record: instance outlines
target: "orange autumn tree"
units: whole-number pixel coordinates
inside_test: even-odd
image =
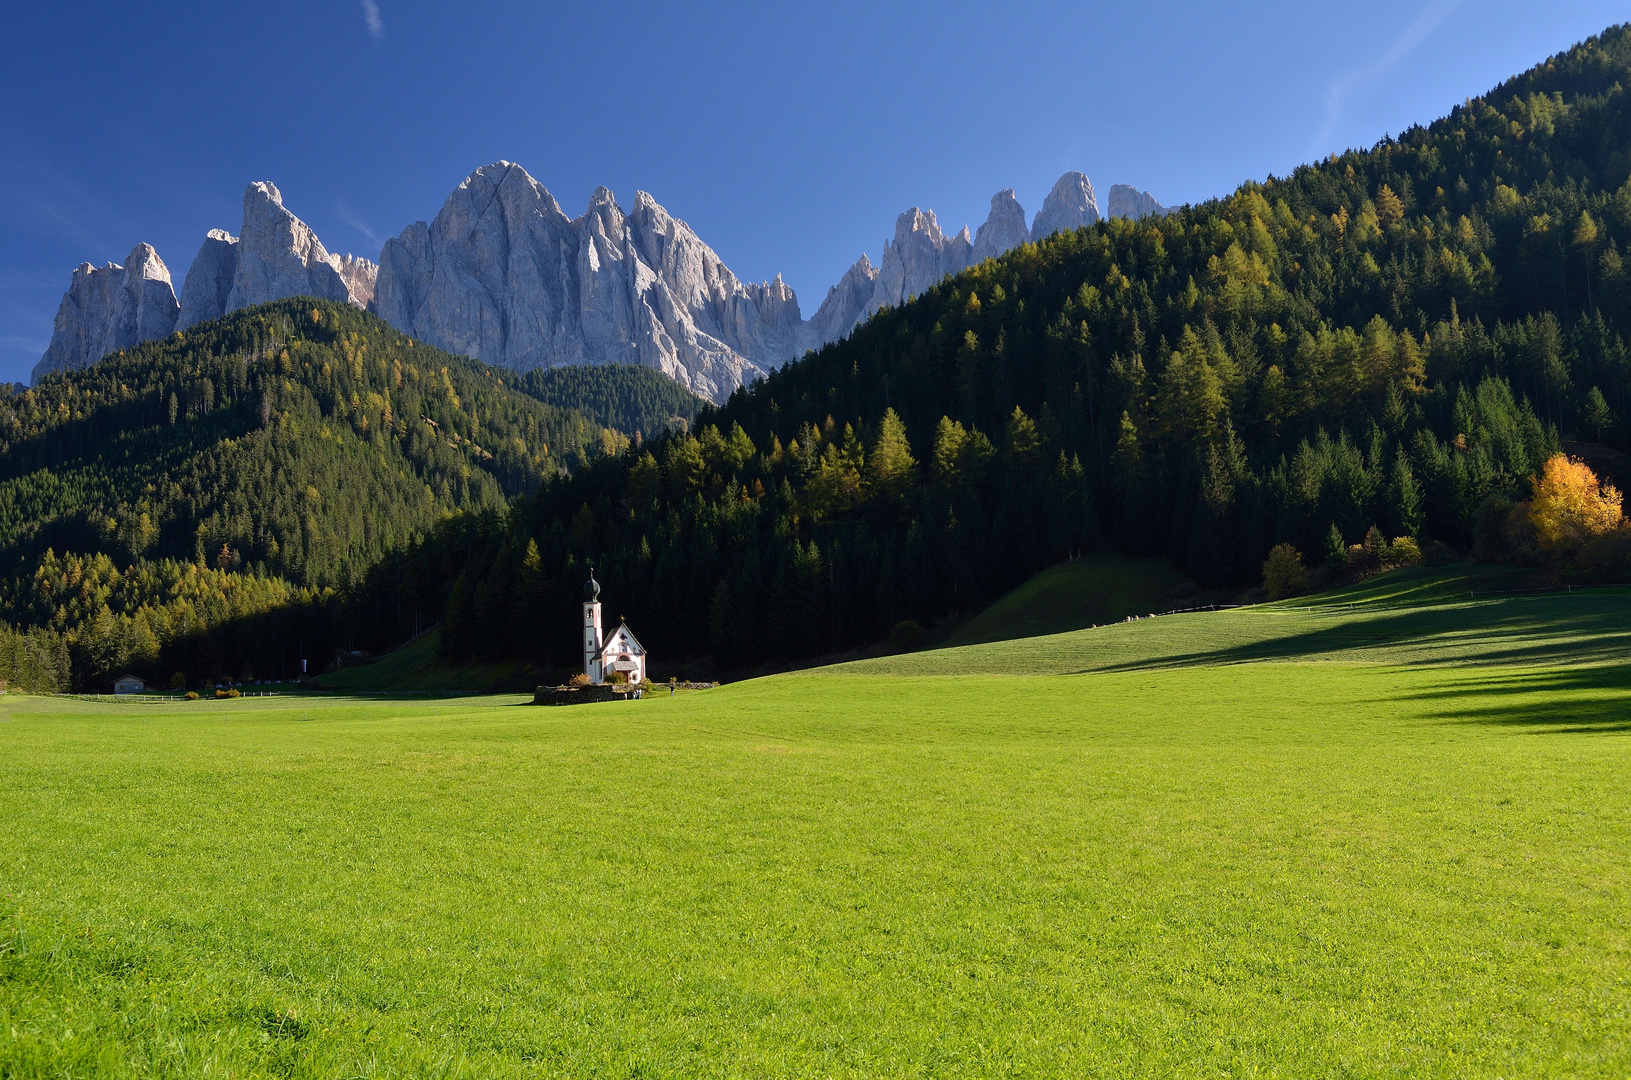
[[[1611,485],[1600,485],[1596,474],[1583,462],[1558,454],[1546,461],[1541,476],[1532,480],[1533,490],[1530,515],[1540,546],[1547,550],[1575,546],[1592,537],[1604,535],[1617,527],[1621,520],[1621,493]]]

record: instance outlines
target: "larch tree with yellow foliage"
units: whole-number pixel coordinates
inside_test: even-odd
[[[1530,515],[1540,546],[1549,551],[1574,547],[1593,537],[1605,535],[1619,526],[1621,519],[1621,493],[1611,485],[1600,485],[1598,476],[1583,462],[1558,453],[1545,462],[1542,475],[1534,480]]]

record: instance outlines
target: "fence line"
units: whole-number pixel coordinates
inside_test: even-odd
[[[94,694],[55,692],[51,696],[83,701],[128,704],[156,705],[175,702],[186,703],[184,693],[170,694]],[[263,697],[289,696],[276,691],[240,691],[239,699]],[[200,692],[198,700],[217,700],[212,694],[206,695]]]

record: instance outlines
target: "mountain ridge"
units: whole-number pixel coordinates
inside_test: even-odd
[[[607,188],[597,188],[583,214],[570,220],[552,195],[519,165],[503,160],[477,169],[450,193],[435,221],[414,223],[384,243],[379,264],[353,254],[329,253],[313,230],[285,207],[277,185],[262,180],[246,185],[240,234],[210,229],[188,269],[178,300],[158,254],[144,244],[146,256],[77,277],[59,308],[57,333],[33,375],[93,363],[103,355],[246,306],[299,295],[350,303],[435,346],[518,371],[577,363],[638,363],[657,369],[717,404],[739,386],[848,333],[878,310],[901,303],[947,276],[1027,241],[1099,220],[1096,196],[1085,175],[1073,172],[1060,178],[1031,227],[1010,188],[993,196],[990,215],[972,238],[967,226],[953,236],[942,235],[933,211],[914,207],[901,215],[876,267],[864,253],[806,321],[793,291],[780,277],[757,283],[739,280],[691,228],[642,190],[626,213]],[[132,327],[112,271],[141,275],[156,266],[149,317]]]

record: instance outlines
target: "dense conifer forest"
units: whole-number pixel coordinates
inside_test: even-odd
[[[654,438],[675,429],[686,429],[707,403],[658,370],[634,365],[576,365],[564,367],[535,369],[515,377],[514,384],[518,390],[552,406],[575,410],[603,428],[645,438]]]
[[[440,619],[450,660],[521,658],[561,670],[577,663],[576,604],[591,560],[612,607],[660,658],[712,656],[724,670],[789,661],[877,641],[904,622],[944,628],[1050,563],[1096,548],[1167,558],[1204,586],[1252,587],[1271,548],[1290,543],[1310,564],[1336,558],[1370,532],[1473,551],[1565,440],[1631,447],[1631,252],[1631,29],[1618,26],[1424,126],[1161,218],[1117,219],[1024,246],[948,280],[687,421],[696,402],[652,373],[611,369],[505,374],[415,344],[362,313],[301,301],[270,305],[113,358],[0,403],[0,549],[17,567],[0,600],[14,624],[62,636],[78,679],[92,683],[126,663],[195,677],[287,666],[292,635],[307,656],[337,646],[382,649]]]
[[[151,678],[293,674],[300,656],[331,660],[344,596],[368,569],[450,513],[498,509],[547,478],[628,444],[628,436],[506,384],[512,376],[409,340],[371,315],[326,301],[292,300],[250,309],[108,358],[84,371],[53,374],[31,389],[0,397],[0,565],[0,611],[8,622],[57,633],[72,645],[73,666],[85,686],[98,686],[127,667]],[[68,666],[53,662],[47,670],[61,682]],[[11,680],[40,684],[43,677],[27,673]]]
[[[611,600],[656,654],[677,657],[709,651],[727,668],[817,654],[878,640],[904,619],[929,627],[975,610],[1044,565],[1097,546],[1170,559],[1204,585],[1252,586],[1271,546],[1288,541],[1315,563],[1357,542],[1370,530],[1469,549],[1490,500],[1518,498],[1564,437],[1627,445],[1631,416],[1625,335],[1631,328],[1631,102],[1631,33],[1619,26],[1456,108],[1444,119],[1161,218],[1112,221],[1022,247],[949,280],[700,415],[692,433],[674,434],[547,483],[508,510],[454,520],[385,564],[357,593],[366,611],[396,611],[390,584],[409,562],[446,589],[445,651],[455,659],[543,653],[564,667],[576,653],[574,607],[590,559]],[[386,618],[356,628],[383,641],[402,635],[407,624]]]

